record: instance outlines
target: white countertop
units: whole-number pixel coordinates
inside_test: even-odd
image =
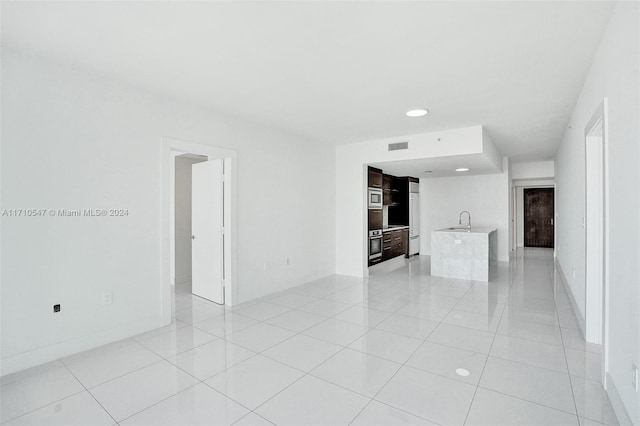
[[[407,225],[389,225],[387,228],[383,228],[383,232],[386,232],[396,230],[407,229],[410,227]]]
[[[457,227],[445,228],[432,231],[434,232],[461,233],[469,233],[484,234],[488,234],[497,230],[496,228],[480,227],[473,227],[469,230],[463,226],[459,226]]]

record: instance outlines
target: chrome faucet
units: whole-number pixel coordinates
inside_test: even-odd
[[[463,224],[462,223],[462,215],[467,212],[468,218],[467,228],[470,230],[471,226],[471,216],[469,211],[462,211],[459,216],[459,225]]]

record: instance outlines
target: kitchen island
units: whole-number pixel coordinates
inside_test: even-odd
[[[470,280],[488,282],[490,265],[497,261],[497,232],[496,228],[464,227],[452,227],[431,231],[431,276],[465,279]]]

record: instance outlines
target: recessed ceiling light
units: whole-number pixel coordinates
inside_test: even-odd
[[[456,374],[460,375],[458,376],[466,377],[470,375],[470,372],[467,370],[463,368],[458,368],[454,371],[456,371]]]
[[[424,116],[428,114],[428,111],[425,109],[413,109],[415,110],[410,110],[406,112],[406,115],[410,117],[419,117]]]
[[[469,168],[458,168],[454,170],[457,172],[464,172],[469,171]]]

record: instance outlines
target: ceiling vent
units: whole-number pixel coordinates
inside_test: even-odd
[[[397,143],[390,143],[388,146],[388,151],[391,151],[408,149],[408,142],[399,142]]]

